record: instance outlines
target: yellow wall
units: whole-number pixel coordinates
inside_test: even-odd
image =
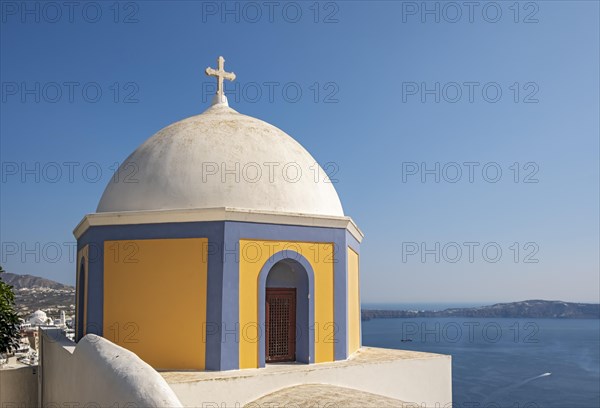
[[[88,292],[89,270],[89,245],[85,245],[78,253],[77,260],[77,274],[76,278],[77,282],[77,296],[76,300],[77,316],[81,314],[83,315],[83,335],[85,335],[87,331],[87,296]],[[80,279],[79,281],[82,258],[85,258],[84,267],[84,283],[83,287],[80,287]],[[83,305],[79,305],[79,291],[83,291]],[[76,333],[78,333],[80,329],[76,328]],[[77,318],[75,323],[79,322],[79,318]]]
[[[207,254],[208,240],[204,238],[189,239],[170,239],[119,241],[106,241],[104,245],[104,314],[103,331],[104,337],[132,351],[156,369],[205,369],[205,335],[207,284]]]
[[[360,305],[359,282],[359,255],[348,246],[348,332],[348,348],[349,355],[359,349],[360,345],[360,336],[361,316]]]
[[[257,368],[259,363],[259,346],[257,338],[258,306],[258,301],[264,302],[264,299],[258,299],[258,276],[265,263],[273,254],[285,249],[298,252],[309,261],[315,274],[314,283],[315,298],[314,303],[315,323],[315,362],[334,361],[334,300],[333,296],[334,284],[333,244],[299,242],[240,240],[239,316],[241,333],[239,348],[239,368]]]

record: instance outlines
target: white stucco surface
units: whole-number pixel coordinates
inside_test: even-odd
[[[46,313],[40,310],[38,310],[31,314],[28,321],[31,325],[43,325],[47,323],[48,322],[48,318]]]
[[[283,407],[328,407],[332,408],[336,407],[353,408],[419,408],[419,406],[414,404],[410,404],[403,401],[345,387],[336,386],[325,384],[303,384],[282,389],[262,397],[244,406],[244,408]]]
[[[362,232],[350,217],[324,216],[247,210],[225,207],[223,208],[188,209],[114,212],[95,213],[86,215],[73,231],[74,235],[78,240],[91,226],[126,225],[195,222],[220,221],[253,222],[254,223],[291,225],[347,229],[357,241],[361,242],[364,236]]]
[[[344,216],[340,200],[326,173],[309,153],[298,142],[278,128],[258,119],[241,114],[224,104],[215,104],[203,113],[172,124],[161,130],[136,149],[120,166],[117,177],[113,177],[106,188],[98,206],[97,212],[117,212],[128,211],[230,207],[252,210],[317,215]]]
[[[38,405],[37,398],[37,366],[27,366],[19,364],[12,367],[4,367],[0,369],[0,407],[4,408],[15,407],[34,407]]]
[[[450,406],[452,398],[451,357],[447,355],[366,347],[362,347],[347,360],[309,365],[303,364],[271,364],[264,368],[216,372],[165,372],[161,373],[175,392],[185,407],[205,406],[232,407],[243,406],[279,390],[301,384],[326,384],[348,388],[415,404],[420,407]]]
[[[88,334],[75,345],[55,330],[43,331],[40,372],[40,394],[42,406],[74,406],[69,404],[76,403],[80,406],[123,407],[178,407],[182,406],[175,394],[161,376],[150,366],[133,353],[99,336]]]

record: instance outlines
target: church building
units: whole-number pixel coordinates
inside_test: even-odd
[[[73,232],[77,240],[77,279],[76,340],[92,332],[132,351],[157,370],[227,370],[263,367],[272,362],[299,362],[307,364],[345,360],[361,347],[361,328],[359,278],[360,245],[363,235],[352,219],[346,215],[335,189],[324,170],[301,144],[276,126],[232,110],[223,91],[223,80],[234,80],[236,75],[224,71],[224,59],[219,56],[217,69],[207,68],[206,73],[217,78],[217,92],[210,107],[202,113],[174,123],[157,132],[129,155],[106,187],[95,213],[86,215]]]

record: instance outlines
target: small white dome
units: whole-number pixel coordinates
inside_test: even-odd
[[[175,123],[161,130],[145,142],[122,163],[116,176],[111,179],[98,205],[97,212],[111,212],[153,210],[217,208],[226,207],[260,211],[294,213],[330,216],[343,216],[343,209],[334,187],[323,170],[303,147],[291,137],[279,129],[263,121],[239,113],[224,104],[215,104],[203,113]]]
[[[46,313],[40,310],[38,310],[31,314],[31,315],[29,319],[29,323],[32,325],[43,325],[47,323],[48,318]]]

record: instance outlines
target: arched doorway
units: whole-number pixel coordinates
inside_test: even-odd
[[[276,262],[268,271],[265,284],[264,311],[265,334],[264,354],[266,363],[293,361],[309,363],[311,359],[311,337],[313,333],[309,331],[309,323],[312,313],[312,309],[310,300],[311,282],[308,271],[301,263],[293,259],[286,258]]]

